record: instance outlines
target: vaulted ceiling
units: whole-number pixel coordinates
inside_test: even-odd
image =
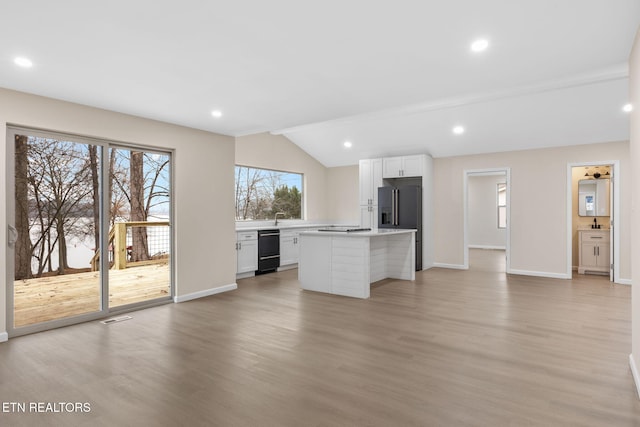
[[[526,1],[498,0],[398,1],[328,0],[313,2],[289,0],[183,1],[113,0],[108,2],[24,0],[3,4],[0,38],[0,86],[233,136],[270,132],[284,135],[327,166],[353,165],[360,158],[427,152],[435,157],[624,140],[629,139],[629,118],[621,109],[628,101],[628,57],[640,20],[639,0],[544,0]],[[490,43],[484,52],[472,52],[470,44],[481,37]],[[22,69],[13,62],[16,57],[28,57],[34,66]],[[465,128],[459,136],[451,131],[456,125]],[[221,117],[212,117],[212,110],[220,110]]]

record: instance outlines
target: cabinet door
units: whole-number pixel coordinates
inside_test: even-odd
[[[299,255],[297,241],[298,237],[297,233],[288,233],[280,236],[280,265],[283,266],[294,264],[298,262]]]
[[[383,164],[382,159],[371,159],[371,188],[373,201],[373,205],[378,206],[378,188],[383,186]]]
[[[421,177],[424,172],[424,155],[415,155],[413,156],[407,156],[403,157],[402,176],[405,177]]]
[[[360,205],[365,205],[372,204],[373,200],[372,187],[372,161],[368,159],[366,160],[359,160],[359,189]]]
[[[360,205],[377,205],[377,189],[382,186],[382,159],[367,159],[359,161],[359,189]]]
[[[401,176],[402,166],[402,157],[390,157],[383,159],[383,178],[395,178]]]
[[[597,249],[598,245],[596,243],[588,242],[589,241],[581,243],[580,260],[580,267],[597,267]]]
[[[256,271],[258,268],[258,249],[257,240],[246,240],[238,242],[237,259],[237,273],[242,273]]]
[[[365,228],[378,229],[377,224],[378,206],[360,206],[360,227]]]
[[[601,243],[597,245],[596,253],[597,257],[596,262],[597,266],[604,270],[610,270],[610,245],[606,243]]]

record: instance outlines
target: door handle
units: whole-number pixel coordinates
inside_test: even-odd
[[[9,224],[8,225],[8,247],[13,248],[18,239],[18,232],[16,228]]]

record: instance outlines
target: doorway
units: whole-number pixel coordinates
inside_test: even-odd
[[[171,300],[172,291],[171,268],[171,153],[147,151],[133,147],[119,147],[107,141],[28,129],[8,127],[8,159],[14,159],[8,167],[8,216],[10,227],[7,280],[9,287],[7,302],[9,335],[15,336],[100,318],[112,312]]]
[[[567,274],[569,278],[576,272],[580,274],[597,274],[607,278],[612,282],[619,280],[619,233],[616,225],[620,220],[618,179],[619,161],[596,161],[569,164],[567,176],[567,225],[568,235],[567,239],[568,257]]]
[[[510,168],[491,168],[489,169],[464,170],[464,268],[489,269],[497,272],[508,273],[510,269],[510,178]]]

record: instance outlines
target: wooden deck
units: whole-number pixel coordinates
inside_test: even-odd
[[[99,272],[87,272],[67,275],[24,280],[14,282],[14,326],[17,327],[99,311],[100,307],[100,293]],[[147,266],[133,267],[122,270],[109,270],[109,281],[110,285],[109,300],[109,308],[168,296],[170,291],[170,272],[168,264],[156,264]]]

